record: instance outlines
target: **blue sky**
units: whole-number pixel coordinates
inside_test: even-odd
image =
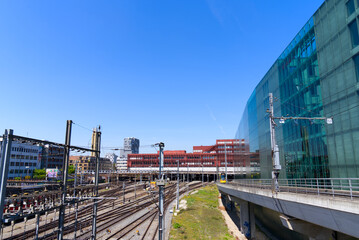
[[[321,5],[324,0],[302,0],[298,1],[280,0],[270,1],[260,0],[114,0],[31,0],[2,0],[0,4],[0,79],[1,99],[0,131],[11,127],[16,134],[64,143],[66,120],[70,119],[79,125],[73,126],[72,144],[87,146],[92,132],[79,126],[90,128],[100,124],[102,128],[102,145],[108,147],[122,147],[124,137],[138,137],[143,145],[148,145],[161,141],[165,142],[165,150],[192,150],[192,145],[211,145],[219,138],[233,138],[247,100],[255,87],[276,59],[300,29]],[[153,148],[143,147],[139,152],[154,152]]]

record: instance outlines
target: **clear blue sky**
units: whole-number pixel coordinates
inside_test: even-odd
[[[233,138],[247,100],[256,85],[296,34],[321,4],[324,0],[273,0],[100,0],[2,0],[0,4],[0,78],[1,100],[0,131],[11,127],[16,134],[64,143],[67,118],[87,128],[102,125],[102,146],[122,146],[124,137],[138,137],[142,146],[162,141],[166,144],[165,150],[192,150],[192,145],[211,145],[219,138]],[[89,143],[91,132],[74,124],[72,142],[77,145],[85,146]],[[154,152],[152,148],[142,148],[140,152]]]

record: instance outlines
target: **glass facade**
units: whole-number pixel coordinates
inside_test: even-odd
[[[359,83],[359,48],[355,48],[359,44],[358,27],[357,22],[359,18],[356,10],[359,6],[357,1],[334,0],[325,2],[302,28],[297,35],[283,52],[256,87],[248,101],[236,134],[236,138],[245,140],[249,147],[250,151],[260,153],[260,178],[271,178],[272,164],[272,155],[270,142],[269,121],[267,110],[269,106],[268,94],[273,93],[274,99],[274,116],[279,117],[333,117],[333,124],[328,126],[324,120],[287,120],[282,123],[277,122],[276,137],[280,152],[280,160],[282,168],[279,178],[317,178],[340,177],[359,177]]]

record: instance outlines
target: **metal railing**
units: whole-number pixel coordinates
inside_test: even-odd
[[[334,197],[346,197],[352,200],[355,198],[359,198],[359,178],[308,178],[304,179],[278,179],[279,187],[279,192],[289,192],[301,194],[322,195]],[[272,189],[273,183],[273,179],[242,179],[229,182],[230,185],[264,189]]]

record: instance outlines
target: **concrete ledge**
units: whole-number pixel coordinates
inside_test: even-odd
[[[289,193],[279,193],[273,195],[271,190],[265,189],[260,189],[244,187],[232,186],[229,184],[217,184],[218,188],[221,193],[233,196],[273,210],[281,213],[290,216],[333,230],[355,237],[359,238],[359,201],[342,198],[336,198],[312,195]]]

